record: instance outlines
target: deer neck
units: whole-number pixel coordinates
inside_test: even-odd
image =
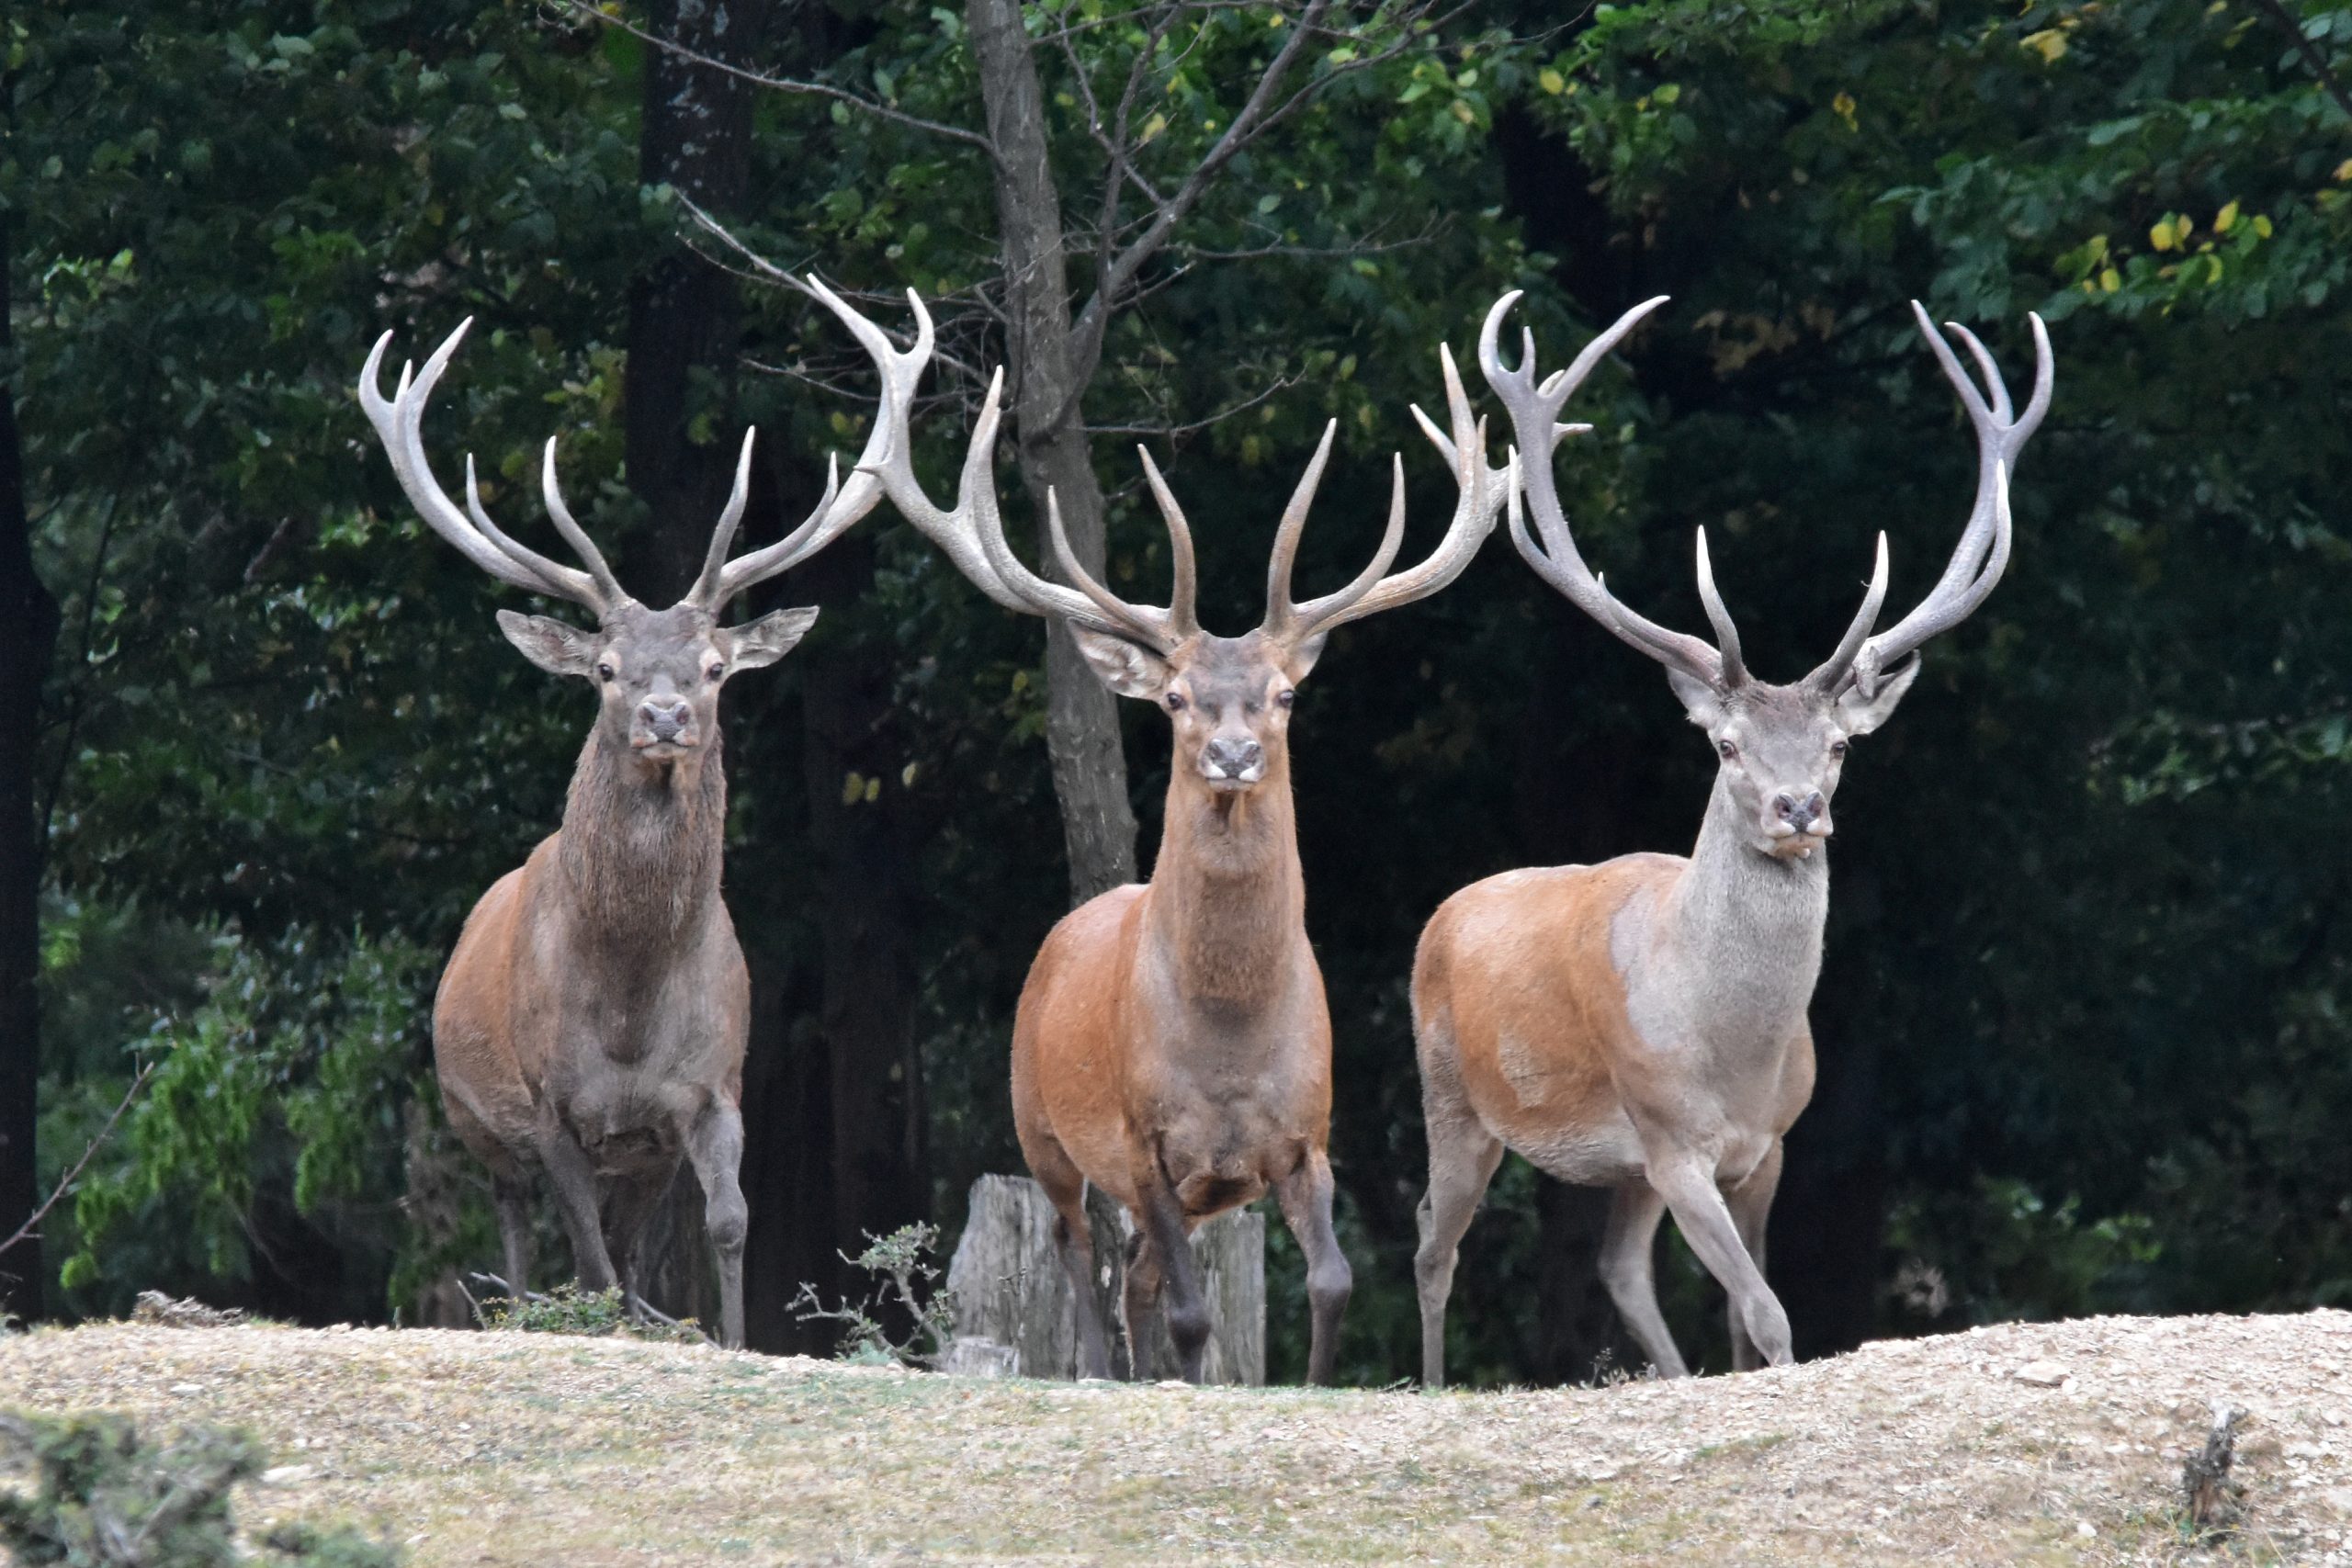
[[[1826,846],[1806,859],[1779,860],[1754,849],[1746,818],[1719,774],[1697,844],[1664,909],[1667,935],[1705,1015],[1717,1021],[1726,1043],[1745,1037],[1776,1050],[1803,1018],[1820,971],[1828,896]]]
[[[719,892],[727,788],[718,737],[690,756],[653,764],[592,734],[571,783],[560,840],[560,863],[571,895],[571,910],[591,939],[623,954],[653,958],[698,928]]]
[[[1286,760],[1278,760],[1264,780],[1249,791],[1220,795],[1179,770],[1169,789],[1162,841],[1149,889],[1148,933],[1186,1001],[1228,1008],[1268,1004],[1286,994],[1295,946],[1304,934],[1304,891]]]

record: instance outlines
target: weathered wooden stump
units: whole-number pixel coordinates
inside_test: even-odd
[[[1079,1367],[1076,1298],[1053,1239],[1054,1212],[1039,1186],[1026,1178],[983,1176],[972,1187],[967,1223],[948,1270],[957,1342],[973,1348],[950,1359],[950,1370],[1059,1379],[1075,1378]],[[1212,1330],[1204,1364],[1206,1382],[1256,1385],[1265,1382],[1264,1217],[1244,1209],[1201,1225],[1190,1240],[1208,1296]],[[1113,1374],[1132,1376],[1131,1337],[1121,1321],[1125,1268],[1132,1226],[1121,1206],[1090,1188],[1087,1201],[1096,1264],[1092,1310],[1102,1314],[1111,1340]],[[1175,1377],[1176,1359],[1161,1315],[1156,1313],[1143,1332],[1145,1378]]]

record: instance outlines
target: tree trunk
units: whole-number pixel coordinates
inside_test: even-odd
[[[6,209],[0,209],[0,1236],[15,1232],[39,1202],[35,1137],[40,1066],[38,992],[42,848],[36,814],[40,702],[56,633],[57,605],[34,571],[20,440],[14,412],[17,363],[10,324],[11,236]],[[41,1315],[44,1276],[40,1241],[34,1235],[0,1259],[0,1307],[25,1319]]]
[[[728,431],[714,446],[695,446],[689,439],[695,371],[704,370],[730,384],[739,350],[737,305],[731,277],[674,242],[637,279],[631,289],[627,342],[625,456],[628,483],[650,513],[651,530],[629,555],[630,586],[650,603],[666,604],[691,585],[729,489],[739,431]],[[668,185],[716,215],[731,215],[748,195],[754,93],[750,85],[660,49],[645,52],[639,178],[646,186]],[[658,0],[648,20],[653,32],[714,59],[754,68],[771,0]]]
[[[908,750],[893,729],[894,649],[888,639],[820,626],[798,658],[804,728],[802,748],[820,929],[823,998],[819,1023],[829,1091],[825,1100],[832,1154],[831,1246],[854,1258],[871,1235],[883,1235],[927,1213],[926,1121],[920,1058],[914,1034],[914,999],[919,979],[912,942],[911,803],[900,774]],[[875,548],[872,535],[859,532],[840,539],[796,576],[802,592],[832,605],[855,602],[873,582]]]
[[[1073,342],[1061,205],[1050,161],[1040,83],[1018,0],[968,0],[967,16],[980,74],[989,135],[1001,154],[995,175],[1002,249],[1012,418],[1020,472],[1037,520],[1044,572],[1061,575],[1044,535],[1048,491],[1057,497],[1073,550],[1080,563],[1100,578],[1106,561],[1104,504],[1083,426],[1081,401],[1094,366],[1079,363]],[[1062,812],[1073,906],[1136,877],[1136,821],[1129,800],[1115,699],[1088,671],[1067,628],[1056,621],[1047,635],[1047,744],[1057,795]]]

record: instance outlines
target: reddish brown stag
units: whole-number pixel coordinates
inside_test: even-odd
[[[1781,1165],[1781,1139],[1809,1100],[1815,1075],[1806,1010],[1819,973],[1827,903],[1830,803],[1850,740],[1883,725],[1918,673],[1917,649],[1974,611],[1999,580],[2011,550],[2008,474],[2052,399],[2053,367],[2042,324],[2035,318],[2036,389],[2017,415],[1992,356],[1965,328],[1951,327],[1984,375],[1980,390],[1922,310],[1918,321],[1967,411],[1981,447],[1977,499],[1953,557],[1927,599],[1893,628],[1873,632],[1888,583],[1885,535],[1863,604],[1833,656],[1797,684],[1772,686],[1751,678],[1698,535],[1697,581],[1716,644],[1659,626],[1616,602],[1578,555],[1555,487],[1551,453],[1572,427],[1555,421],[1589,371],[1662,299],[1636,306],[1559,374],[1536,385],[1531,333],[1515,369],[1502,367],[1496,340],[1515,293],[1497,303],[1481,337],[1480,367],[1513,418],[1525,500],[1509,499],[1514,544],[1546,581],[1617,636],[1665,665],[1672,688],[1719,758],[1713,796],[1690,857],[1635,853],[1602,864],[1509,872],[1457,892],[1433,916],[1418,946],[1412,997],[1431,1164],[1417,1260],[1426,1383],[1443,1382],[1445,1313],[1459,1243],[1507,1146],[1559,1179],[1614,1190],[1599,1271],[1628,1326],[1659,1373],[1680,1376],[1686,1366],[1658,1312],[1650,1262],[1657,1226],[1670,1209],[1686,1241],[1727,1292],[1735,1365],[1791,1359],[1789,1320],[1763,1276],[1766,1224]]]
[[[990,474],[1002,375],[991,386],[969,442],[956,507],[943,511],[929,500],[908,466],[910,400],[932,347],[932,323],[918,299],[915,347],[897,353],[878,329],[813,281],[812,287],[885,367],[884,416],[890,435],[881,479],[894,504],[1000,604],[1067,623],[1091,668],[1114,693],[1163,707],[1175,732],[1163,838],[1150,884],[1112,889],[1071,912],[1052,931],[1030,970],[1016,1016],[1011,1073],[1016,1128],[1028,1165],[1057,1209],[1056,1240],[1076,1292],[1084,1371],[1108,1375],[1107,1335],[1091,1309],[1092,1262],[1082,1196],[1090,1181],[1126,1207],[1137,1227],[1124,1304],[1130,1334],[1161,1306],[1186,1379],[1199,1380],[1210,1322],[1186,1236],[1204,1220],[1272,1191],[1306,1257],[1312,1320],[1309,1380],[1329,1382],[1351,1275],[1332,1229],[1330,1029],[1321,976],[1306,934],[1286,737],[1295,694],[1336,626],[1435,593],[1462,572],[1493,526],[1509,483],[1485,462],[1485,431],[1472,417],[1450,356],[1443,360],[1453,433],[1420,422],[1453,472],[1460,498],[1445,536],[1421,565],[1387,576],[1405,531],[1401,457],[1385,534],[1371,565],[1344,588],[1302,604],[1293,600],[1291,569],[1334,434],[1325,436],[1277,527],[1261,625],[1238,638],[1207,634],[1195,619],[1195,558],[1186,520],[1147,451],[1142,468],[1169,529],[1175,584],[1166,609],[1121,600],[1079,566],[1049,500],[1049,532],[1068,586],[1043,579],[1020,562],[1005,538]]]
[[[781,659],[814,624],[816,609],[781,610],[736,627],[719,624],[729,599],[815,553],[877,503],[878,431],[847,485],[832,482],[813,514],[776,544],[728,559],[746,502],[752,447],[750,431],[697,581],[677,604],[657,612],[628,597],[558,493],[555,440],[548,441],[541,479],[549,517],[586,570],[564,566],[518,544],[488,517],[468,457],[466,509],[449,499],[428,467],[421,431],[424,409],[470,322],[459,326],[388,401],[379,389],[388,331],[367,360],[358,394],[407,496],[427,525],[498,581],[591,610],[595,629],[501,610],[504,635],[542,670],[591,681],[600,706],[571,780],[561,828],[486,893],[472,911],[441,981],[433,1021],[436,1073],[451,1125],[491,1172],[509,1288],[520,1294],[530,1276],[529,1171],[548,1173],[582,1284],[600,1291],[625,1282],[635,1303],[640,1234],[682,1163],[690,1161],[705,1192],[707,1230],[718,1261],[723,1340],[741,1345],[746,1209],[738,1177],[743,1137],[739,1104],[748,1024],[747,969],[720,892],[726,795],[718,725],[718,692],[729,675]]]

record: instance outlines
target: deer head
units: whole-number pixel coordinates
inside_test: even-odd
[[[748,498],[754,433],[746,430],[730,495],[714,530],[702,570],[688,593],[667,610],[651,610],[625,592],[599,550],[570,513],[558,486],[555,438],[546,443],[542,492],[550,519],[585,569],[563,566],[514,540],[492,521],[482,505],[472,457],[467,458],[466,507],[462,512],[441,488],[427,461],[420,431],[426,403],[472,321],[469,319],[449,334],[417,374],[405,363],[393,399],[380,394],[380,365],[393,334],[380,336],[363,368],[358,395],[408,497],[426,524],[488,574],[512,585],[582,605],[597,617],[593,631],[550,617],[500,611],[497,619],[505,635],[530,660],[550,672],[590,679],[600,695],[599,738],[609,747],[657,765],[696,754],[718,732],[718,694],[726,679],[739,671],[772,664],[788,651],[817,620],[813,607],[778,611],[737,626],[718,624],[726,605],[736,594],[811,556],[878,503],[882,491],[868,470],[881,460],[886,435],[878,427],[845,488],[835,464],[818,508],[782,541],[731,560],[728,557]]]
[[[1519,366],[1506,370],[1498,350],[1501,321],[1520,296],[1515,291],[1500,299],[1487,316],[1479,343],[1481,371],[1510,411],[1523,467],[1524,511],[1520,489],[1508,498],[1512,538],[1521,554],[1552,586],[1621,638],[1661,663],[1692,722],[1706,731],[1719,759],[1719,780],[1758,851],[1780,858],[1808,858],[1833,832],[1830,805],[1851,739],[1884,724],[1917,676],[1919,647],[1972,615],[1999,580],[2012,547],[2007,480],[2018,453],[2047,412],[2054,385],[2051,345],[2040,317],[2030,317],[2037,355],[2035,389],[2018,415],[1991,354],[1964,326],[1948,324],[1984,376],[1980,390],[1921,307],[1912,304],[1920,327],[1968,412],[1981,448],[1977,498],[1952,558],[1929,595],[1894,627],[1874,631],[1888,585],[1886,535],[1878,536],[1875,570],[1860,607],[1831,657],[1797,683],[1778,686],[1755,680],[1744,665],[1737,630],[1715,586],[1703,527],[1696,535],[1696,572],[1702,604],[1715,633],[1715,644],[1660,626],[1619,603],[1581,560],[1557,494],[1551,457],[1560,440],[1591,427],[1556,423],[1557,413],[1593,367],[1665,299],[1652,299],[1628,311],[1568,367],[1537,386],[1532,332],[1524,333]]]
[[[909,464],[911,396],[933,347],[933,324],[921,299],[909,291],[919,328],[913,350],[899,352],[876,327],[812,276],[808,286],[857,336],[884,372],[882,415],[889,447],[879,479],[894,504],[991,598],[1009,608],[1065,622],[1094,673],[1115,694],[1162,706],[1175,729],[1175,772],[1218,794],[1237,794],[1287,775],[1286,730],[1295,694],[1336,626],[1433,594],[1462,573],[1493,526],[1504,493],[1516,487],[1511,472],[1487,466],[1485,424],[1473,417],[1449,350],[1441,349],[1452,433],[1442,433],[1418,407],[1413,413],[1454,475],[1460,497],[1445,537],[1419,566],[1387,574],[1402,543],[1405,517],[1401,456],[1393,464],[1393,493],[1385,534],[1371,562],[1351,583],[1301,604],[1292,597],[1292,570],[1305,522],[1329,455],[1338,422],[1331,422],[1281,519],[1270,562],[1266,610],[1260,626],[1238,638],[1209,635],[1196,621],[1196,562],[1188,523],[1148,450],[1138,447],[1145,476],[1169,531],[1174,576],[1170,602],[1165,608],[1131,604],[1110,592],[1076,560],[1054,498],[1048,498],[1048,535],[1068,585],[1038,577],[1018,559],[1005,536],[989,468],[1001,412],[1002,371],[994,376],[970,437],[955,508],[941,510],[923,492]]]

